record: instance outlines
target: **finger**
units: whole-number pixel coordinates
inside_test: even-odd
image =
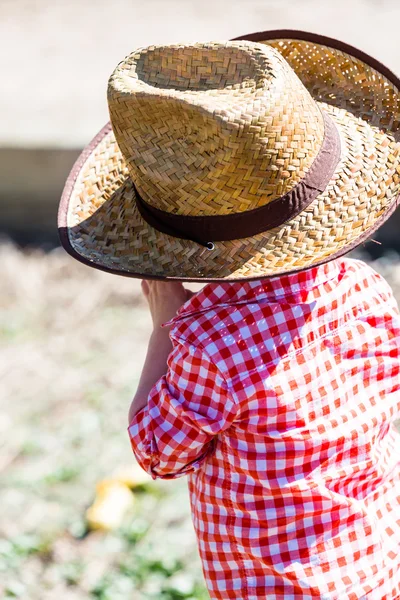
[[[163,296],[172,294],[174,295],[182,293],[184,289],[182,282],[158,281],[153,281],[154,287],[156,293]]]
[[[150,289],[149,288],[148,282],[146,280],[142,280],[141,284],[142,290],[145,296],[147,297],[149,293]]]

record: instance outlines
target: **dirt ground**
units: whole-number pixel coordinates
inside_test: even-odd
[[[132,468],[134,460],[126,431],[128,410],[142,366],[151,324],[149,315],[141,298],[139,281],[110,275],[86,267],[73,260],[60,248],[46,254],[38,250],[23,253],[7,242],[0,245],[0,279],[2,283],[0,302],[0,462],[1,484],[0,539],[0,597],[30,600],[134,599],[207,600],[191,517],[185,478],[169,481],[154,481],[150,478],[131,491],[132,504],[118,526],[110,531],[90,530],[85,515],[96,495],[96,483],[113,478],[120,467]],[[398,255],[388,255],[372,265],[386,277],[400,300],[400,264]]]
[[[95,531],[88,533],[84,513],[94,500],[97,482],[112,478],[115,471],[134,462],[126,430],[128,410],[143,363],[151,322],[141,298],[139,281],[115,277],[85,267],[69,258],[62,249],[46,255],[38,251],[27,255],[4,243],[0,248],[0,278],[2,282],[0,305],[0,383],[1,387],[0,434],[1,507],[0,518],[0,597],[19,597],[30,600],[98,598],[104,600],[159,598],[170,600],[185,598],[207,599],[191,520],[185,480],[148,482],[132,492],[134,503],[119,528],[109,532]]]

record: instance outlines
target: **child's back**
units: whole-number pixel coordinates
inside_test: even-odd
[[[386,281],[362,261],[344,258],[298,273],[255,282],[210,284],[185,304],[172,321],[171,336],[174,345],[167,374],[152,388],[147,407],[136,413],[128,429],[138,462],[155,477],[172,478],[188,474],[192,515],[207,585],[212,598],[255,600],[261,598],[390,599],[400,595],[400,471],[399,436],[393,424],[400,411],[400,318],[397,304]]]

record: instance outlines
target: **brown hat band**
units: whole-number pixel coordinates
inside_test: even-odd
[[[329,116],[322,112],[325,128],[324,138],[320,150],[304,178],[289,192],[266,205],[249,211],[225,215],[201,216],[186,216],[170,213],[151,206],[143,200],[135,186],[137,208],[144,220],[152,227],[171,236],[194,241],[210,249],[214,247],[212,241],[226,241],[250,237],[278,226],[295,217],[301,212],[321,193],[325,190],[335,171],[341,156],[341,147],[340,138],[336,126]]]

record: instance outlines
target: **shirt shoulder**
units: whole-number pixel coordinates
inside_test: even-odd
[[[392,291],[385,278],[364,261],[345,257],[321,271],[315,268],[312,275],[300,273],[293,277],[276,278],[272,287],[256,281],[253,285],[206,286],[192,302],[171,321],[170,336],[175,342],[202,349],[226,378],[231,379],[246,370],[275,365],[291,353],[297,353],[323,336],[343,328],[366,312],[374,312],[378,315],[389,311],[396,319],[399,311]]]

